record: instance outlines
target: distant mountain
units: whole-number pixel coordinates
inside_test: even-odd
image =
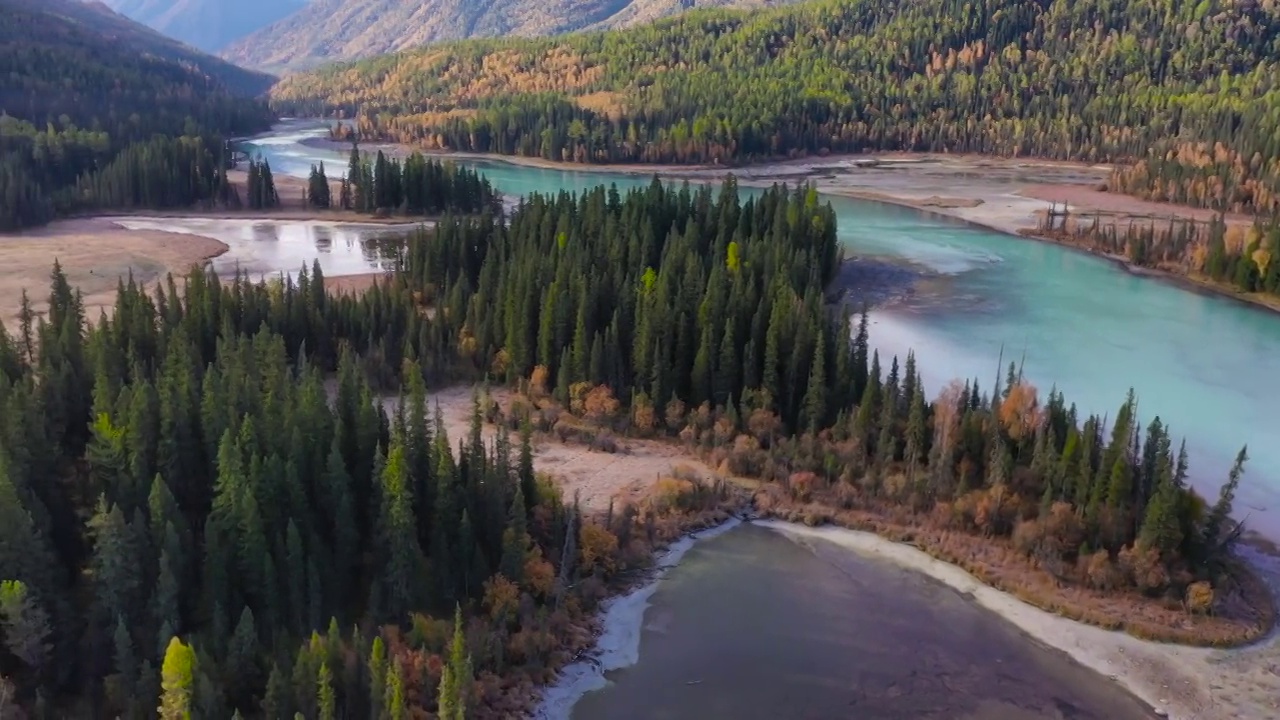
[[[208,52],[215,51],[304,7],[307,0],[104,0],[109,7],[166,35]]]
[[[263,94],[276,79],[271,75],[242,68],[224,60],[197,50],[115,12],[103,3],[72,0],[0,0],[0,28],[18,44],[7,49],[20,49],[26,41],[47,47],[61,56],[71,52],[86,53],[108,67],[118,58],[148,56],[177,63],[207,76],[236,95],[255,96]],[[0,79],[0,90],[4,90],[4,82]]]
[[[227,46],[220,55],[241,65],[274,71],[306,69],[327,62],[355,59],[402,50],[436,41],[476,37],[552,35],[582,29],[605,29],[641,24],[697,7],[726,7],[749,8],[789,4],[795,0],[322,0],[316,0],[295,13]],[[125,0],[131,2],[153,2],[159,0]]]

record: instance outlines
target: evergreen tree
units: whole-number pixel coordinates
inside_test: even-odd
[[[465,720],[473,677],[470,657],[466,651],[461,614],[461,609],[456,609],[455,614],[454,633],[450,648],[450,654],[441,678],[438,702],[438,716],[444,720]]]

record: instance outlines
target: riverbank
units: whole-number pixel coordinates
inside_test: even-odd
[[[118,283],[129,279],[150,289],[169,274],[183,275],[194,265],[201,265],[228,252],[229,245],[213,238],[153,230],[127,230],[106,217],[56,220],[46,226],[0,236],[0,322],[10,329],[18,327],[22,291],[27,291],[34,312],[38,315],[46,313],[51,270],[55,260],[59,263],[71,286],[81,290],[86,318],[94,322],[101,312],[114,308]]]
[[[1280,710],[1280,677],[1273,672],[1280,664],[1280,643],[1274,631],[1274,599],[1280,591],[1280,558],[1242,547],[1240,557],[1248,563],[1253,584],[1241,585],[1248,596],[1225,601],[1223,617],[1192,616],[1182,606],[1139,597],[1134,591],[1104,595],[1079,586],[1057,582],[1004,543],[959,531],[939,534],[924,526],[902,526],[878,515],[839,513],[826,504],[794,504],[780,485],[729,476],[730,480],[754,495],[756,511],[793,531],[832,536],[838,544],[887,559],[902,567],[936,577],[1012,623],[1036,640],[1066,653],[1080,663],[1115,680],[1149,704],[1176,718],[1195,720],[1236,717],[1266,717]],[[708,473],[707,460],[676,441],[617,439],[625,448],[616,454],[589,451],[582,441],[566,442],[544,433],[536,444],[535,467],[556,474],[541,458],[576,449],[595,457],[595,466],[621,471],[632,465],[630,447],[666,447],[673,464],[682,456]],[[595,508],[654,492],[654,475],[634,474],[626,485],[608,484],[605,472],[592,479],[568,479],[563,490],[588,497]],[[643,615],[643,605],[601,617],[602,651],[620,662],[632,656],[614,639],[627,637]],[[578,687],[598,687],[597,669],[582,666],[550,686],[546,696],[555,708],[580,694]],[[431,397],[442,402],[450,436],[463,432],[462,420],[469,415],[470,389],[452,388]],[[1223,649],[1177,645],[1137,636],[1183,642],[1215,642],[1238,647]],[[491,395],[505,412],[520,397],[504,389]],[[1237,614],[1256,606],[1252,624]],[[610,630],[611,623],[622,623],[623,630]],[[1223,597],[1235,597],[1227,585]],[[560,422],[572,419],[561,413]]]
[[[86,319],[96,321],[100,313],[114,308],[118,283],[132,280],[150,292],[170,274],[179,280],[194,267],[214,265],[225,283],[233,280],[235,265],[252,271],[258,251],[240,236],[183,226],[185,220],[227,220],[246,229],[255,223],[276,227],[293,223],[345,227],[347,236],[359,232],[360,227],[387,234],[397,227],[413,228],[431,221],[409,222],[399,218],[373,219],[351,213],[332,213],[322,210],[301,211],[203,212],[193,210],[165,212],[153,211],[58,220],[46,225],[0,236],[0,323],[11,331],[18,329],[22,292],[26,290],[36,316],[46,313],[50,274],[56,259],[71,285],[82,291]],[[334,294],[358,294],[389,275],[360,258],[356,272],[329,272],[325,286]],[[334,249],[311,246],[304,257],[285,263],[279,256],[267,261],[269,266],[251,276],[263,277],[311,266],[311,257],[334,258]],[[340,242],[339,251],[360,254],[361,248],[348,249]],[[341,239],[343,231],[330,230]]]
[[[705,717],[756,720],[845,717],[926,720],[1153,720],[1158,716],[1136,696],[1054,649],[1033,640],[999,616],[930,577],[876,557],[855,553],[824,539],[798,536],[748,521],[712,539],[701,539],[664,577],[643,613],[640,661],[610,675],[607,687],[584,696],[573,709],[573,720],[650,720]]]
[[[1131,224],[1158,224],[1172,219],[1206,223],[1214,217],[1213,211],[1145,200],[1100,189],[1110,177],[1112,166],[1022,158],[997,158],[974,155],[891,153],[786,160],[734,167],[702,165],[581,164],[527,157],[444,151],[422,151],[433,156],[473,162],[495,162],[530,168],[640,176],[658,175],[668,180],[715,181],[732,172],[743,187],[766,187],[778,182],[808,182],[827,194],[885,203],[1023,238],[1048,242],[1110,261],[1134,275],[1166,282],[1187,290],[1220,296],[1256,308],[1280,313],[1280,298],[1241,293],[1229,285],[1171,270],[1134,265],[1122,256],[1098,251],[1084,243],[1065,240],[1039,229],[1049,208],[1067,206],[1075,216],[1091,218],[1122,231]],[[312,136],[299,141],[301,145],[328,150],[349,150],[351,144]],[[414,148],[390,143],[365,143],[364,148],[403,157]],[[1225,219],[1229,226],[1248,227],[1254,222],[1249,216],[1230,214]]]
[[[816,526],[831,524],[853,530],[870,532],[896,542],[909,543],[933,557],[966,570],[987,584],[1041,609],[1069,619],[1108,630],[1118,630],[1139,639],[1189,646],[1228,648],[1245,646],[1271,634],[1276,622],[1276,600],[1266,580],[1237,557],[1224,558],[1225,570],[1215,578],[1211,598],[1213,606],[1200,613],[1190,613],[1185,600],[1141,593],[1136,588],[1117,581],[1098,589],[1060,567],[1056,576],[1008,537],[984,536],[955,526],[951,513],[955,506],[939,506],[930,514],[913,513],[909,507],[892,504],[858,503],[838,483],[826,488],[795,485],[790,491],[776,483],[763,485],[755,494],[756,507],[762,516]]]
[[[596,632],[592,646],[583,659],[575,661],[560,670],[554,683],[544,688],[532,714],[534,720],[564,720],[570,717],[574,706],[585,694],[604,688],[607,684],[606,674],[636,664],[640,658],[640,643],[645,614],[651,598],[667,573],[674,568],[697,542],[718,536],[741,524],[741,519],[736,516],[708,528],[691,532],[655,554],[653,571],[640,586],[606,600],[602,605],[595,624]]]
[[[1280,677],[1275,670],[1280,659],[1280,641],[1273,631],[1264,641],[1250,647],[1227,651],[1171,645],[1137,639],[1124,633],[1086,625],[1037,608],[1008,593],[992,588],[965,570],[938,559],[909,544],[895,542],[874,533],[829,526],[815,527],[776,521],[759,521],[762,525],[793,536],[824,539],[858,553],[880,558],[912,571],[928,575],[1004,618],[1035,640],[1060,650],[1077,662],[1113,680],[1160,712],[1176,720],[1206,720],[1275,717],[1280,710]],[[1264,575],[1273,591],[1280,589],[1280,560],[1259,556],[1251,559]]]

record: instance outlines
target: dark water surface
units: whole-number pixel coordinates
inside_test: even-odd
[[[1151,710],[1114,683],[1024,635],[1004,621],[933,579],[822,541],[796,541],[771,530],[747,524],[695,546],[662,581],[646,613],[638,664],[611,674],[609,688],[586,695],[573,710],[573,720],[712,718],[791,720],[811,719],[1082,720],[1126,720],[1155,717]]]

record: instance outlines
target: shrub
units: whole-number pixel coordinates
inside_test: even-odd
[[[1104,590],[1110,590],[1119,586],[1123,581],[1123,575],[1111,559],[1108,552],[1103,548],[1087,557],[1082,557],[1081,561],[1085,564],[1084,573],[1088,584],[1095,589]]]
[[[818,480],[815,474],[811,472],[801,472],[791,474],[788,479],[787,485],[793,497],[801,502],[809,502],[811,499]]]
[[[672,432],[680,431],[686,424],[686,406],[679,398],[674,398],[665,405],[664,416],[664,421],[668,429]]]
[[[583,570],[589,574],[594,574],[597,570],[606,576],[614,570],[618,545],[617,537],[603,526],[593,523],[587,523],[582,526],[580,533],[580,558]]]
[[[1169,574],[1161,559],[1159,551],[1155,548],[1149,548],[1139,544],[1122,549],[1118,556],[1120,566],[1132,584],[1147,593],[1156,593],[1166,588],[1169,583]]]

